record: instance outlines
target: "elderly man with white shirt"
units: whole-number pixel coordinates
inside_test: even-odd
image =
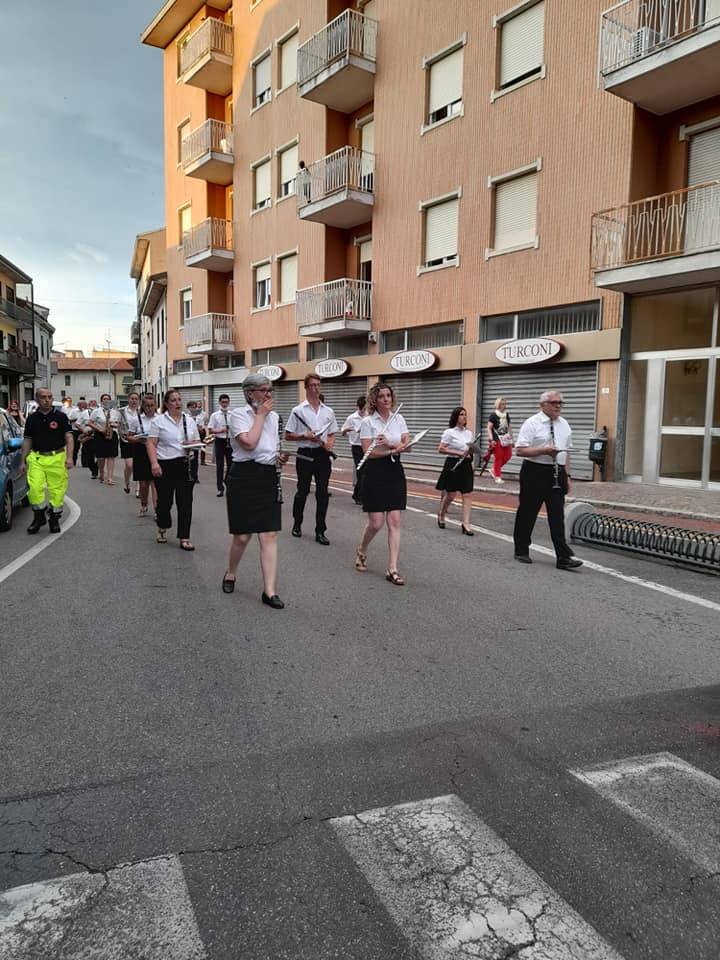
[[[572,433],[568,422],[560,415],[564,399],[559,391],[549,390],[540,396],[540,412],[527,419],[522,426],[516,440],[516,455],[525,458],[520,473],[520,493],[514,528],[515,560],[527,564],[533,563],[529,553],[532,533],[541,505],[545,505],[552,539],[556,554],[558,570],[573,570],[581,566],[582,562],[574,557],[565,537],[564,518],[564,497],[570,490],[570,463],[569,452],[572,446]]]

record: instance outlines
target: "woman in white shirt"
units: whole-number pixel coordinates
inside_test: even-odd
[[[124,482],[123,489],[126,494],[130,494],[130,483],[133,471],[133,447],[128,435],[139,432],[140,395],[133,390],[128,396],[127,406],[119,411],[121,420],[120,429],[120,456],[124,464]]]
[[[182,411],[182,399],[179,391],[171,389],[164,394],[162,412],[149,424],[147,451],[157,491],[157,503],[156,518],[158,543],[167,543],[166,534],[171,525],[171,510],[174,499],[177,511],[177,536],[181,550],[191,551],[195,549],[189,538],[191,523],[194,485],[197,481],[196,462],[192,455],[192,444],[199,445],[201,441],[195,421]]]
[[[353,500],[357,505],[362,503],[359,494],[359,484],[360,476],[356,468],[362,458],[363,452],[360,437],[360,427],[365,415],[366,401],[365,394],[357,398],[356,410],[348,416],[341,430],[342,436],[348,436],[353,460]]]
[[[284,605],[276,591],[277,563],[277,534],[281,529],[281,514],[282,494],[280,469],[289,457],[280,451],[281,423],[278,414],[273,411],[272,382],[261,374],[251,374],[241,384],[248,405],[232,411],[228,422],[232,452],[232,463],[226,479],[226,495],[229,529],[232,538],[228,563],[222,582],[223,593],[232,593],[235,587],[237,567],[253,534],[258,535],[264,589],[261,596],[262,602],[275,609],[282,609]]]
[[[407,448],[409,439],[407,424],[402,416],[394,413],[395,397],[392,388],[380,381],[370,389],[367,399],[369,415],[361,422],[360,435],[364,456],[375,445],[361,469],[361,496],[363,509],[368,515],[368,522],[361,542],[356,551],[355,568],[361,572],[367,571],[367,552],[370,543],[385,523],[387,527],[389,560],[385,578],[394,585],[403,586],[405,581],[398,572],[401,511],[405,510],[407,496],[404,470],[398,456]]]
[[[157,491],[153,482],[152,471],[146,445],[151,425],[157,414],[155,397],[151,394],[145,394],[135,422],[129,420],[129,427],[128,440],[132,449],[133,472],[132,477],[139,487],[140,507],[139,516],[145,518],[148,514],[148,494],[152,491],[153,509],[157,510]]]
[[[92,412],[90,418],[90,425],[94,430],[93,445],[99,471],[99,483],[106,481],[108,485],[114,485],[113,473],[115,460],[118,454],[118,429],[120,418],[118,411],[111,407],[111,397],[107,393],[100,396],[100,407],[96,407]]]
[[[447,456],[435,488],[443,492],[437,519],[438,525],[441,529],[445,529],[445,520],[447,511],[457,492],[462,494],[463,521],[460,528],[464,535],[473,536],[470,526],[474,480],[472,459],[476,449],[472,444],[473,434],[467,427],[467,413],[464,407],[455,407],[451,413],[448,428],[443,432],[437,451]]]

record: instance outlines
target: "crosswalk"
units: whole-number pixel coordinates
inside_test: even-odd
[[[627,947],[611,943],[459,797],[451,794],[381,807],[328,820],[325,827],[357,869],[411,949],[423,960],[494,960],[512,957],[521,960],[628,960]],[[180,858],[172,855],[120,866],[102,873],[76,873],[0,892],[0,960],[213,960],[204,947]],[[720,873],[720,780],[671,753],[658,753],[573,768],[567,772],[604,804],[612,804],[653,836],[657,843],[668,845],[711,877]],[[242,960],[254,960],[253,952],[241,952]],[[694,956],[691,943],[686,958]]]

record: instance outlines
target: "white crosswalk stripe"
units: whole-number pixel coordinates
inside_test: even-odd
[[[720,835],[717,830],[720,817],[720,781],[669,752],[629,758],[569,771],[575,776],[649,828],[663,839],[670,842],[687,857],[712,874],[720,872]]]
[[[105,873],[79,873],[15,888],[0,894],[0,960],[129,960],[206,960],[181,865],[177,857],[171,856],[115,868]]]
[[[511,955],[523,960],[621,960],[620,956],[497,835],[457,797],[452,795],[378,809],[329,821],[331,826],[409,942],[425,960],[455,960],[459,957],[484,960]]]

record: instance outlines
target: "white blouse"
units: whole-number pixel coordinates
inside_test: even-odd
[[[384,434],[386,442],[391,446],[396,446],[400,444],[403,435],[409,432],[406,422],[401,414],[394,417],[390,424],[390,416],[386,422],[377,411],[364,418],[360,427],[360,439],[375,439],[379,434]],[[390,455],[387,451],[385,455]]]
[[[248,450],[242,447],[236,439],[239,434],[248,432],[252,429],[257,416],[251,405],[233,410],[230,419],[230,426],[232,453],[232,460],[238,462],[253,461],[263,464],[275,464],[278,451],[278,414],[272,410],[266,417],[258,443],[254,450]]]
[[[113,408],[106,411],[101,407],[97,407],[92,412],[90,416],[90,422],[96,425],[106,429],[108,420],[108,416],[114,430],[117,429],[121,421],[120,415],[117,409]]]
[[[473,441],[473,435],[470,429],[455,427],[446,429],[443,433],[441,438],[441,442],[452,450],[458,452],[454,455],[461,456],[465,454],[467,446]]]
[[[156,416],[149,424],[148,437],[157,438],[157,459],[162,460],[177,459],[186,455],[186,451],[182,445],[185,440],[185,431],[183,425],[184,418],[188,442],[200,442],[200,436],[193,417],[183,414],[179,423],[175,422],[168,412]]]
[[[141,432],[140,411],[138,407],[134,410],[128,407],[124,407],[120,412],[121,419],[124,430],[128,433],[135,434]]]
[[[363,419],[363,415],[356,411],[348,416],[341,430],[349,430],[347,437],[351,446],[356,445],[360,445],[360,429]]]

